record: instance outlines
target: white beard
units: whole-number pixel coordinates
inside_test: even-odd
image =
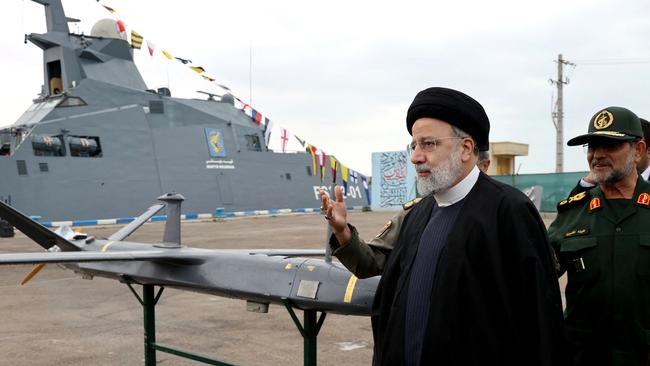
[[[631,150],[626,161],[625,165],[619,169],[614,169],[610,172],[603,172],[593,173],[593,177],[596,182],[600,184],[612,184],[617,183],[621,181],[630,174],[635,167],[634,158],[635,151]],[[595,165],[596,161],[592,161],[592,165]],[[604,159],[607,161],[609,159]],[[608,162],[611,164],[611,161]]]
[[[443,161],[438,166],[433,167],[428,164],[416,164],[416,170],[429,170],[431,173],[426,177],[417,177],[417,189],[423,197],[433,193],[438,193],[449,189],[461,176],[463,172],[463,166],[461,158],[462,149],[458,148],[452,152],[449,158]]]

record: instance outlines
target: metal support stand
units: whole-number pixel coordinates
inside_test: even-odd
[[[160,287],[158,294],[154,297],[154,285],[143,285],[143,297],[141,298],[133,288],[129,282],[127,285],[143,307],[144,333],[144,350],[145,366],[156,366],[156,349],[155,326],[155,307],[162,294],[164,287]]]
[[[142,299],[133,288],[130,282],[125,283],[143,307],[144,331],[144,346],[145,366],[156,366],[156,351],[159,351],[211,365],[222,366],[233,366],[233,365],[209,358],[205,356],[187,352],[170,347],[161,345],[156,343],[155,326],[155,308],[165,288],[161,286],[157,294],[154,297],[154,285],[143,285],[143,294]]]
[[[313,310],[303,310],[304,319],[303,324],[301,324],[293,309],[293,307],[287,299],[282,299],[291,317],[302,336],[304,341],[304,366],[317,366],[317,337],[327,314],[323,311],[317,321],[317,311]]]

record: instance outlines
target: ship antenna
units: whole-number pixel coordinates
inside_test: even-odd
[[[249,44],[249,104],[253,105],[252,92],[252,40]]]
[[[166,69],[167,83],[167,87],[171,90],[170,80],[169,73],[169,63],[165,63]]]

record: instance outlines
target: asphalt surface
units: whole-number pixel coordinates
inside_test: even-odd
[[[144,365],[142,308],[127,286],[116,281],[96,277],[92,280],[84,280],[71,271],[50,264],[26,286],[19,286],[20,281],[33,266],[0,266],[0,365]],[[281,306],[271,305],[268,314],[248,313],[244,301],[170,289],[165,289],[156,309],[157,343],[204,355],[237,365],[303,365],[303,341],[287,311]],[[183,245],[206,248],[323,248],[326,237],[326,225],[321,215],[314,214],[240,218],[215,221],[189,221],[182,224]],[[369,318],[328,314],[318,338],[318,365],[370,365],[372,357],[372,332]],[[394,212],[355,212],[348,216],[366,239],[374,236]],[[0,252],[34,252],[42,250],[18,231],[15,238],[0,238]],[[129,241],[156,242],[162,240],[164,223],[148,223],[130,237]],[[157,359],[159,365],[200,365],[196,362],[158,351]],[[118,230],[119,225],[84,228],[90,235],[105,237]],[[548,226],[553,217],[544,217]]]

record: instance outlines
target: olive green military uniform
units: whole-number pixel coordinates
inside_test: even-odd
[[[403,221],[410,210],[414,205],[420,202],[421,198],[417,198],[402,205],[404,209],[388,221],[377,236],[368,242],[363,241],[359,236],[357,229],[352,225],[348,224],[352,234],[351,238],[347,244],[341,247],[333,234],[330,239],[330,244],[333,250],[333,254],[353,273],[360,278],[366,278],[382,274],[385,262],[388,255],[394,247],[399,235]]]
[[[549,237],[559,259],[562,273],[568,272],[568,283],[566,288],[565,333],[574,365],[647,365],[650,340],[650,184],[639,176],[632,199],[606,199],[599,186],[573,196],[559,203],[557,217],[549,229]]]

